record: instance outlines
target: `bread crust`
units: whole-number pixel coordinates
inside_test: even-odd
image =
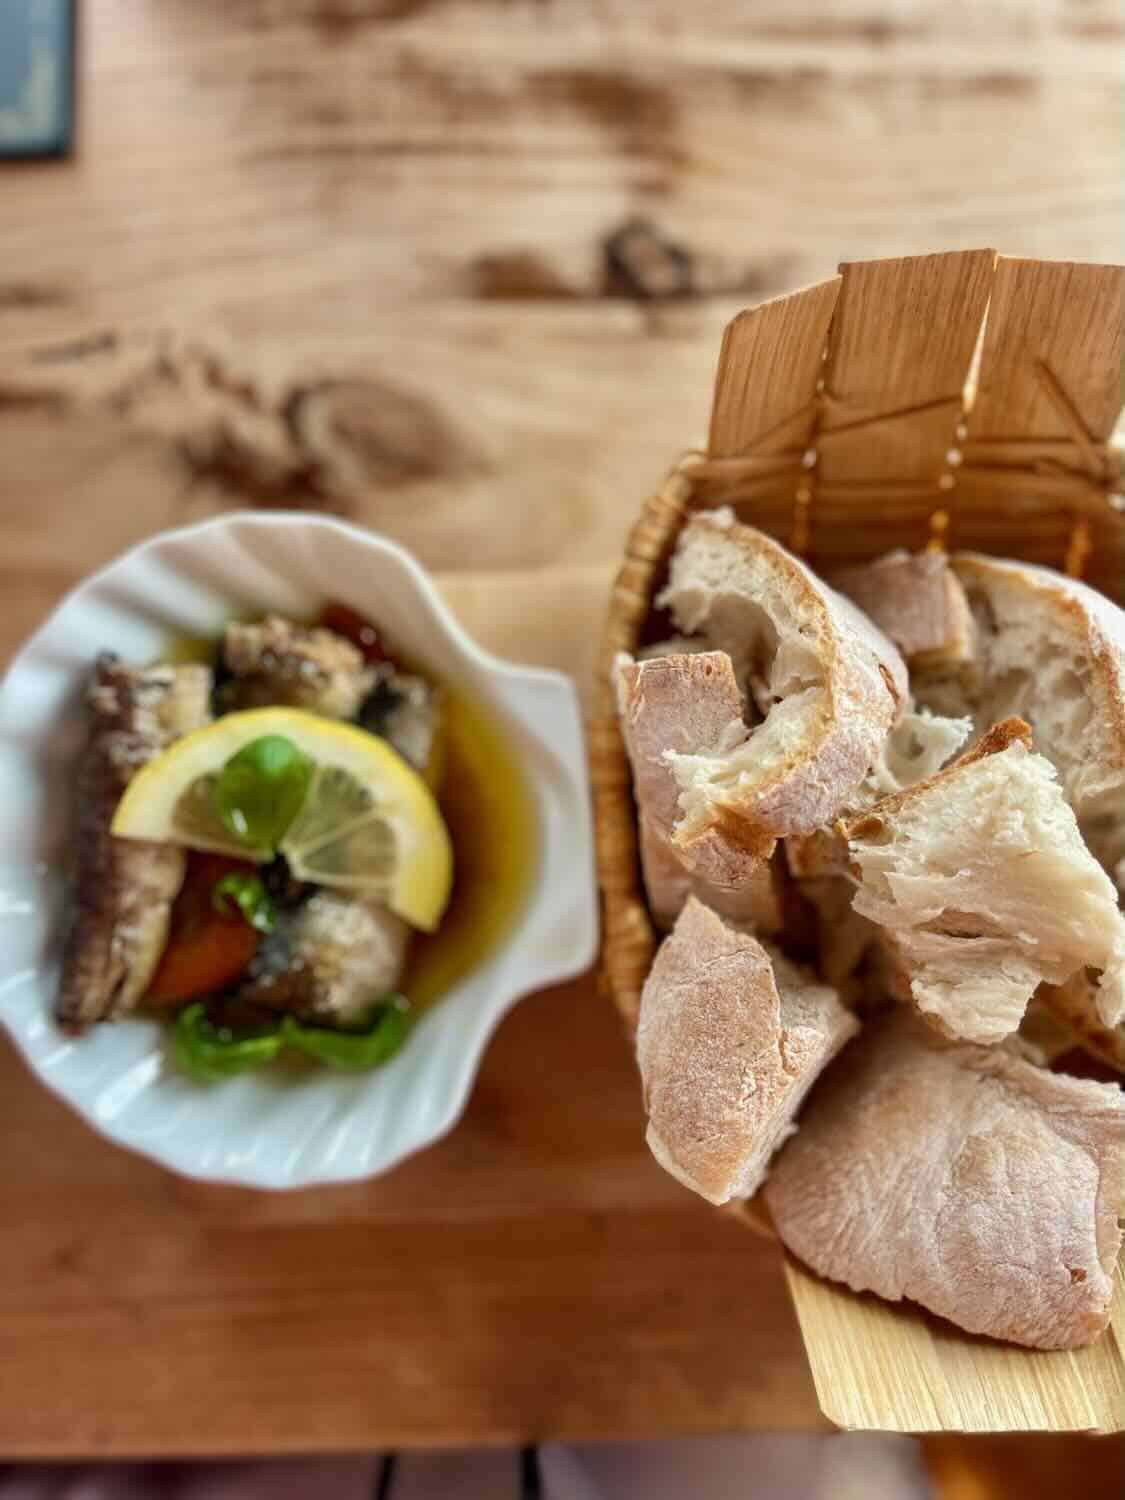
[[[1045,1349],[1080,1348],[1105,1330],[1125,1207],[1125,1096],[1110,1087],[1047,1072],[1015,1032],[1030,997],[1067,1023],[1088,1049],[1125,1073],[1125,936],[1113,891],[1082,843],[1120,884],[1125,873],[1125,614],[1092,590],[1045,569],[973,555],[895,554],[837,577],[850,599],[832,591],[776,542],[725,512],[695,514],[683,528],[660,603],[681,632],[663,662],[634,663],[620,676],[622,724],[634,768],[645,884],[657,922],[674,922],[645,984],[636,1041],[652,1154],[676,1178],[714,1204],[743,1204],[759,1187],[784,1243],[818,1272],[888,1299],[911,1298],[970,1331]],[[822,985],[744,929],[784,921],[770,857],[779,839],[792,874],[829,876],[801,886],[816,912]],[[838,990],[844,986],[868,1025],[846,1060],[827,1066],[860,1027]],[[980,737],[969,751],[930,775],[974,722]],[[911,659],[924,708],[916,715],[899,647]],[[875,995],[894,1013],[870,1020]]]
[[[895,814],[947,780],[958,771],[991,755],[1001,753],[1015,743],[1022,743],[1029,751],[1032,747],[1031,728],[1024,720],[1013,717],[991,727],[972,748],[932,776],[879,800],[875,805],[851,819],[840,819],[835,827],[845,840],[870,837],[878,833]]]
[[[907,669],[895,647],[852,603],[819,581],[803,563],[766,534],[736,522],[729,511],[698,513],[685,527],[672,560],[669,583],[657,602],[670,608],[680,630],[702,635],[731,656],[737,677],[748,676],[765,718],[733,751],[719,757],[672,753],[668,759],[679,786],[681,814],[672,837],[689,862],[696,860],[698,843],[714,831],[730,846],[768,856],[781,836],[813,832],[833,820],[869,769],[908,697]]]
[[[898,549],[861,567],[843,570],[832,576],[832,584],[864,611],[894,643],[912,666],[927,663],[959,663],[971,659],[974,649],[973,621],[963,587],[944,553],[929,551],[911,553]]]
[[[802,1116],[801,1128],[775,1162],[764,1198],[786,1247],[820,1274],[893,1301],[908,1297],[969,1331],[1044,1349],[1078,1348],[1095,1340],[1108,1325],[1114,1269],[1123,1238],[1118,1218],[1125,1213],[1125,1096],[1118,1087],[1052,1074],[1002,1048],[942,1043],[904,1011],[868,1029],[821,1081]]]
[[[753,860],[737,884],[729,886],[705,879],[687,868],[673,844],[649,818],[642,813],[639,818],[639,848],[643,880],[653,922],[662,932],[672,929],[689,896],[693,894],[726,920],[761,936],[773,936],[781,930],[785,919],[785,876],[777,854],[770,860]]]
[[[840,1003],[835,992],[746,933],[732,928],[692,896],[659,950],[643,992],[637,1035],[637,1056],[644,1087],[650,1149],[668,1171],[713,1204],[750,1196],[763,1178],[774,1150],[789,1132],[803,1097],[822,1068],[858,1029],[858,1022]]]
[[[994,698],[1001,697],[1005,713],[1017,713],[1031,724],[1037,750],[1055,765],[1086,842],[1120,889],[1125,889],[1125,611],[1087,585],[1044,567],[969,553],[954,554],[951,565],[963,585],[978,624],[978,659],[962,684],[976,714],[978,731],[997,714]]]
[[[1125,611],[1090,586],[1045,567],[973,553],[956,553],[951,560],[954,570],[966,588],[1001,576],[1025,588],[1029,601],[1045,607],[1067,622],[1080,644],[1087,650],[1105,721],[1105,731],[1113,746],[1112,765],[1125,771]]]
[[[701,886],[700,895],[713,886],[719,901],[743,885],[761,882],[766,856],[710,829],[697,842],[689,861],[675,845],[674,831],[680,818],[679,789],[668,759],[675,753],[720,753],[745,738],[744,698],[728,654],[720,650],[676,654],[637,661],[622,653],[615,664],[618,713],[633,774],[634,797],[642,820],[648,830],[645,873],[652,910],[664,913],[683,904],[675,888],[682,882],[674,861]]]

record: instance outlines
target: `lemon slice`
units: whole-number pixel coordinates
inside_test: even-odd
[[[111,828],[114,836],[184,845],[262,862],[272,857],[274,850],[249,847],[235,837],[219,817],[213,795],[220,773],[232,756],[266,735],[288,738],[316,766],[304,801],[279,846],[297,878],[361,894],[383,902],[412,925],[431,932],[438,924],[449,900],[453,867],[451,841],[436,801],[422,778],[383,740],[356,727],[294,709],[266,708],[228,715],[176,742],[142,769],[129,784],[117,808]]]

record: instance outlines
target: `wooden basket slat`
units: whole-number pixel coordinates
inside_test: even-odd
[[[962,393],[987,306],[995,251],[987,249],[842,264],[842,286],[830,329],[823,413],[817,436],[817,484],[845,481],[923,481],[936,484],[948,465],[947,458],[961,415]]]
[[[742,520],[763,517],[753,522],[796,551],[805,552],[808,546],[807,525],[808,506],[800,506],[796,497],[803,495],[811,499],[810,471],[799,462],[789,462],[769,474],[756,473],[748,477],[743,471],[706,461],[694,466],[692,473],[692,484],[688,505],[691,511],[729,505]]]
[[[1087,525],[1090,549],[1082,572],[1086,580],[1119,602],[1125,604],[1125,525],[1102,490],[1049,476],[1025,476],[1014,486],[1011,473],[965,470],[950,491],[927,488],[863,490],[861,495],[851,486],[818,488],[808,507],[809,539],[801,553],[812,566],[826,573],[863,562],[894,547],[920,550],[933,538],[935,512],[944,515],[942,534],[948,548],[1011,555],[1014,549],[1025,560],[1065,571],[1076,524]],[[716,493],[702,483],[692,494],[690,506],[729,503],[739,517],[789,546],[793,546],[796,476],[791,476],[789,485],[774,491]],[[1018,549],[1012,541],[1016,526],[1021,534]]]
[[[967,469],[959,473],[956,489],[942,498],[950,514],[948,542],[951,549],[974,550],[1002,556],[1016,556],[1025,561],[1079,574],[1086,582],[1125,606],[1125,517],[1106,493],[1092,486],[1050,476],[1024,476],[1007,471]],[[1070,567],[1078,527],[1085,534],[1079,568]]]
[[[808,446],[815,426],[817,388],[822,372],[822,358],[841,283],[839,277],[762,304],[735,317],[725,331],[713,401],[708,452],[712,459],[789,454],[798,459]]]
[[[1069,440],[1074,466],[1084,473],[1081,434],[1095,449],[1106,442],[1125,403],[1125,267],[999,258],[995,273],[975,397],[967,421],[966,463],[987,462],[989,444],[1012,439]]]
[[[732,507],[739,519],[758,528],[797,551],[814,567],[831,569],[869,560],[873,554],[897,545],[916,550],[926,545],[932,534],[931,520],[936,506],[945,505],[946,497],[934,486],[912,486],[900,489],[889,485],[874,493],[869,486],[863,487],[862,506],[856,503],[861,497],[850,487],[819,487],[811,490],[803,519],[806,530],[803,545],[795,545],[799,529],[796,496],[800,485],[807,482],[806,472],[790,476],[789,486],[764,493],[734,492],[719,499]],[[720,502],[701,484],[692,495],[692,508]]]
[[[1120,1268],[1114,1284],[1112,1325],[1100,1341],[1084,1350],[1043,1353],[970,1336],[910,1304],[891,1303],[823,1281],[786,1254],[786,1278],[805,1340],[817,1396],[827,1418],[845,1430],[998,1432],[1009,1431],[1120,1431],[1125,1411],[1125,1370],[1121,1342],[1125,1334],[1125,1275]]]

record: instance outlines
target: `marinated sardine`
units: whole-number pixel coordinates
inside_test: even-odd
[[[277,705],[300,708],[330,718],[353,719],[376,684],[376,670],[366,664],[361,650],[343,637],[325,628],[300,626],[273,614],[257,624],[230,624],[225,631],[223,661],[232,678],[222,688],[222,709],[246,709]]]
[[[116,805],[129,780],[146,763],[180,736],[204,725],[210,717],[211,671],[202,664],[131,669],[108,654],[98,657],[88,697],[92,731],[80,773],[75,916],[66,947],[57,1010],[58,1021],[74,1030],[134,1009],[146,989],[166,943],[171,905],[183,881],[186,855],[173,846],[112,838],[109,830]]]
[[[389,664],[383,664],[376,668],[377,680],[373,690],[360,711],[360,724],[370,732],[382,736],[416,770],[425,775],[433,786],[440,777],[441,753],[444,706],[442,690],[422,677],[402,672]]]
[[[336,1025],[355,1023],[375,1003],[396,989],[401,980],[410,932],[406,923],[387,909],[323,888],[297,907],[279,912],[275,930],[262,941],[238,998],[253,1005],[290,1012],[306,1019]]]

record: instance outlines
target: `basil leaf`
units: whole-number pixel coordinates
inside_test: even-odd
[[[215,910],[223,914],[233,914],[232,907],[238,910],[249,925],[259,932],[271,933],[276,925],[276,911],[261,877],[255,874],[235,871],[221,878],[214,886],[212,892],[212,903]]]
[[[305,801],[314,770],[313,761],[285,736],[269,735],[253,741],[228,760],[217,778],[213,793],[215,808],[226,829],[248,847],[257,850],[276,849]]]

